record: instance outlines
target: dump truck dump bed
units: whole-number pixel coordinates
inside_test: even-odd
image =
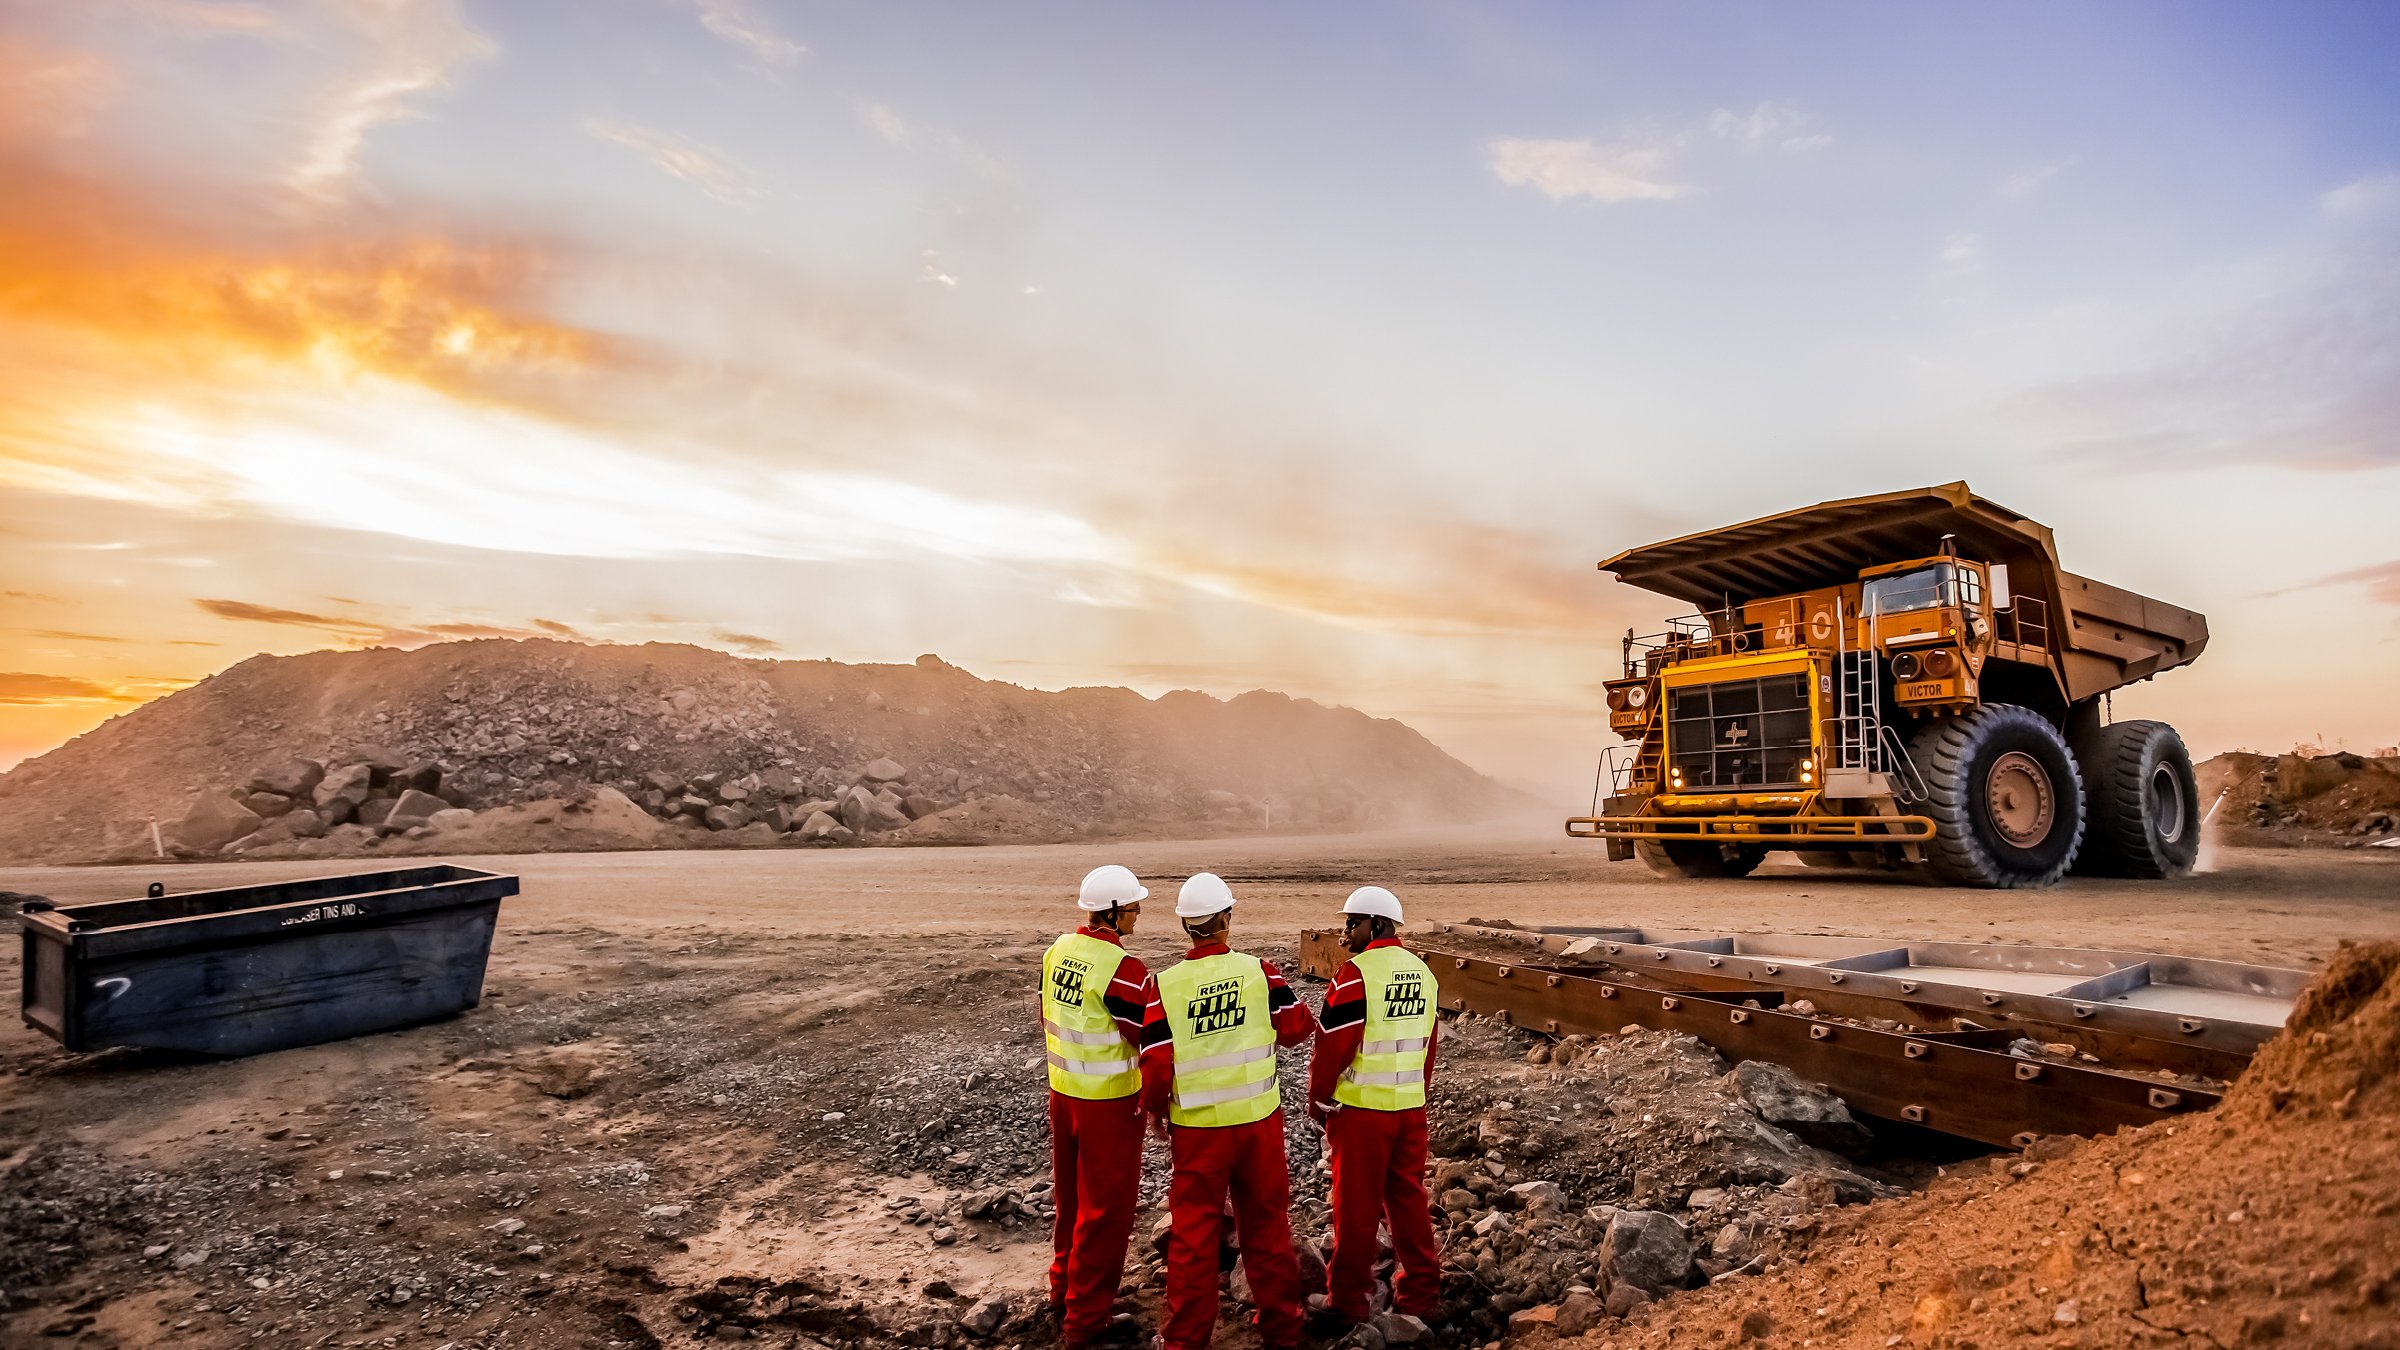
[[[1938,554],[1944,536],[1953,537],[1959,553],[2009,567],[2012,591],[2041,601],[2052,621],[2048,635],[2069,700],[2079,701],[2192,661],[2208,643],[2204,615],[2064,571],[2049,527],[1972,493],[1964,482],[1833,501],[1627,550],[1598,565],[1622,581],[1708,609],[1850,583],[1863,568]]]

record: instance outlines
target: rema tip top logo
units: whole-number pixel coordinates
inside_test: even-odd
[[[1426,1010],[1426,1000],[1421,976],[1416,971],[1395,972],[1382,993],[1388,1016],[1396,1018],[1421,1016]]]
[[[1080,1004],[1084,998],[1086,968],[1084,964],[1071,958],[1063,958],[1053,967],[1051,979],[1054,1000],[1063,1004]]]
[[[1204,986],[1186,1004],[1186,1014],[1195,1035],[1206,1035],[1233,1029],[1246,1023],[1246,1013],[1238,980],[1227,980]]]

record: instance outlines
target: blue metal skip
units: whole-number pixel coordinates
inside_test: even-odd
[[[71,906],[30,898],[18,907],[23,940],[22,1009],[24,1022],[77,1052],[125,1045],[231,1057],[330,1041],[453,1015],[478,1004],[501,899],[519,892],[517,877],[439,865],[207,891]]]

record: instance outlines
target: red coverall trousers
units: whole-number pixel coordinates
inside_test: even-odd
[[[1223,1127],[1175,1126],[1172,1131],[1171,1231],[1166,1278],[1166,1313],[1162,1334],[1165,1350],[1204,1350],[1211,1342],[1219,1308],[1219,1259],[1224,1203],[1230,1191],[1243,1264],[1257,1304],[1260,1335],[1269,1350],[1299,1345],[1304,1317],[1303,1295],[1289,1228],[1290,1197],[1282,1116],[1279,1112],[1255,1123]]]
[[[1329,1265],[1328,1301],[1336,1312],[1357,1322],[1369,1317],[1374,1268],[1379,1254],[1378,1223],[1389,1223],[1396,1260],[1395,1305],[1403,1313],[1431,1319],[1440,1307],[1440,1255],[1430,1218],[1424,1179],[1427,1156],[1426,1110],[1384,1111],[1345,1106],[1329,1115],[1326,1124],[1332,1167],[1333,1252]]]
[[[1053,1169],[1054,1258],[1049,1270],[1050,1302],[1064,1308],[1063,1339],[1071,1346],[1091,1339],[1107,1327],[1119,1289],[1137,1207],[1144,1125],[1137,1094],[1109,1100],[1086,1100],[1051,1091],[1049,1098]]]

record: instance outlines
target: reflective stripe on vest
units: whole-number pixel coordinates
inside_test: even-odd
[[[1258,957],[1229,952],[1179,963],[1157,976],[1158,992],[1173,1037],[1174,1075],[1169,1118],[1179,1126],[1221,1127],[1248,1124],[1275,1114],[1280,1103],[1275,1057],[1275,1034],[1269,1011],[1269,985]]]
[[[1044,1030],[1048,1035],[1072,1044],[1105,1046],[1123,1043],[1122,1031],[1114,1024],[1113,1015],[1109,1030],[1102,1032],[1088,1032],[1066,1027],[1046,1017],[1043,1022]]]
[[[1411,952],[1396,946],[1369,949],[1352,958],[1363,982],[1366,1011],[1362,1044],[1355,1059],[1338,1077],[1333,1097],[1342,1105],[1382,1111],[1408,1110],[1425,1105],[1425,1068],[1438,1002],[1438,987],[1429,969]]]
[[[1042,1015],[1050,1086],[1061,1094],[1087,1100],[1113,1100],[1136,1094],[1141,1086],[1136,1053],[1104,1003],[1105,994],[1125,954],[1117,945],[1077,932],[1060,937],[1046,952],[1042,964]]]

